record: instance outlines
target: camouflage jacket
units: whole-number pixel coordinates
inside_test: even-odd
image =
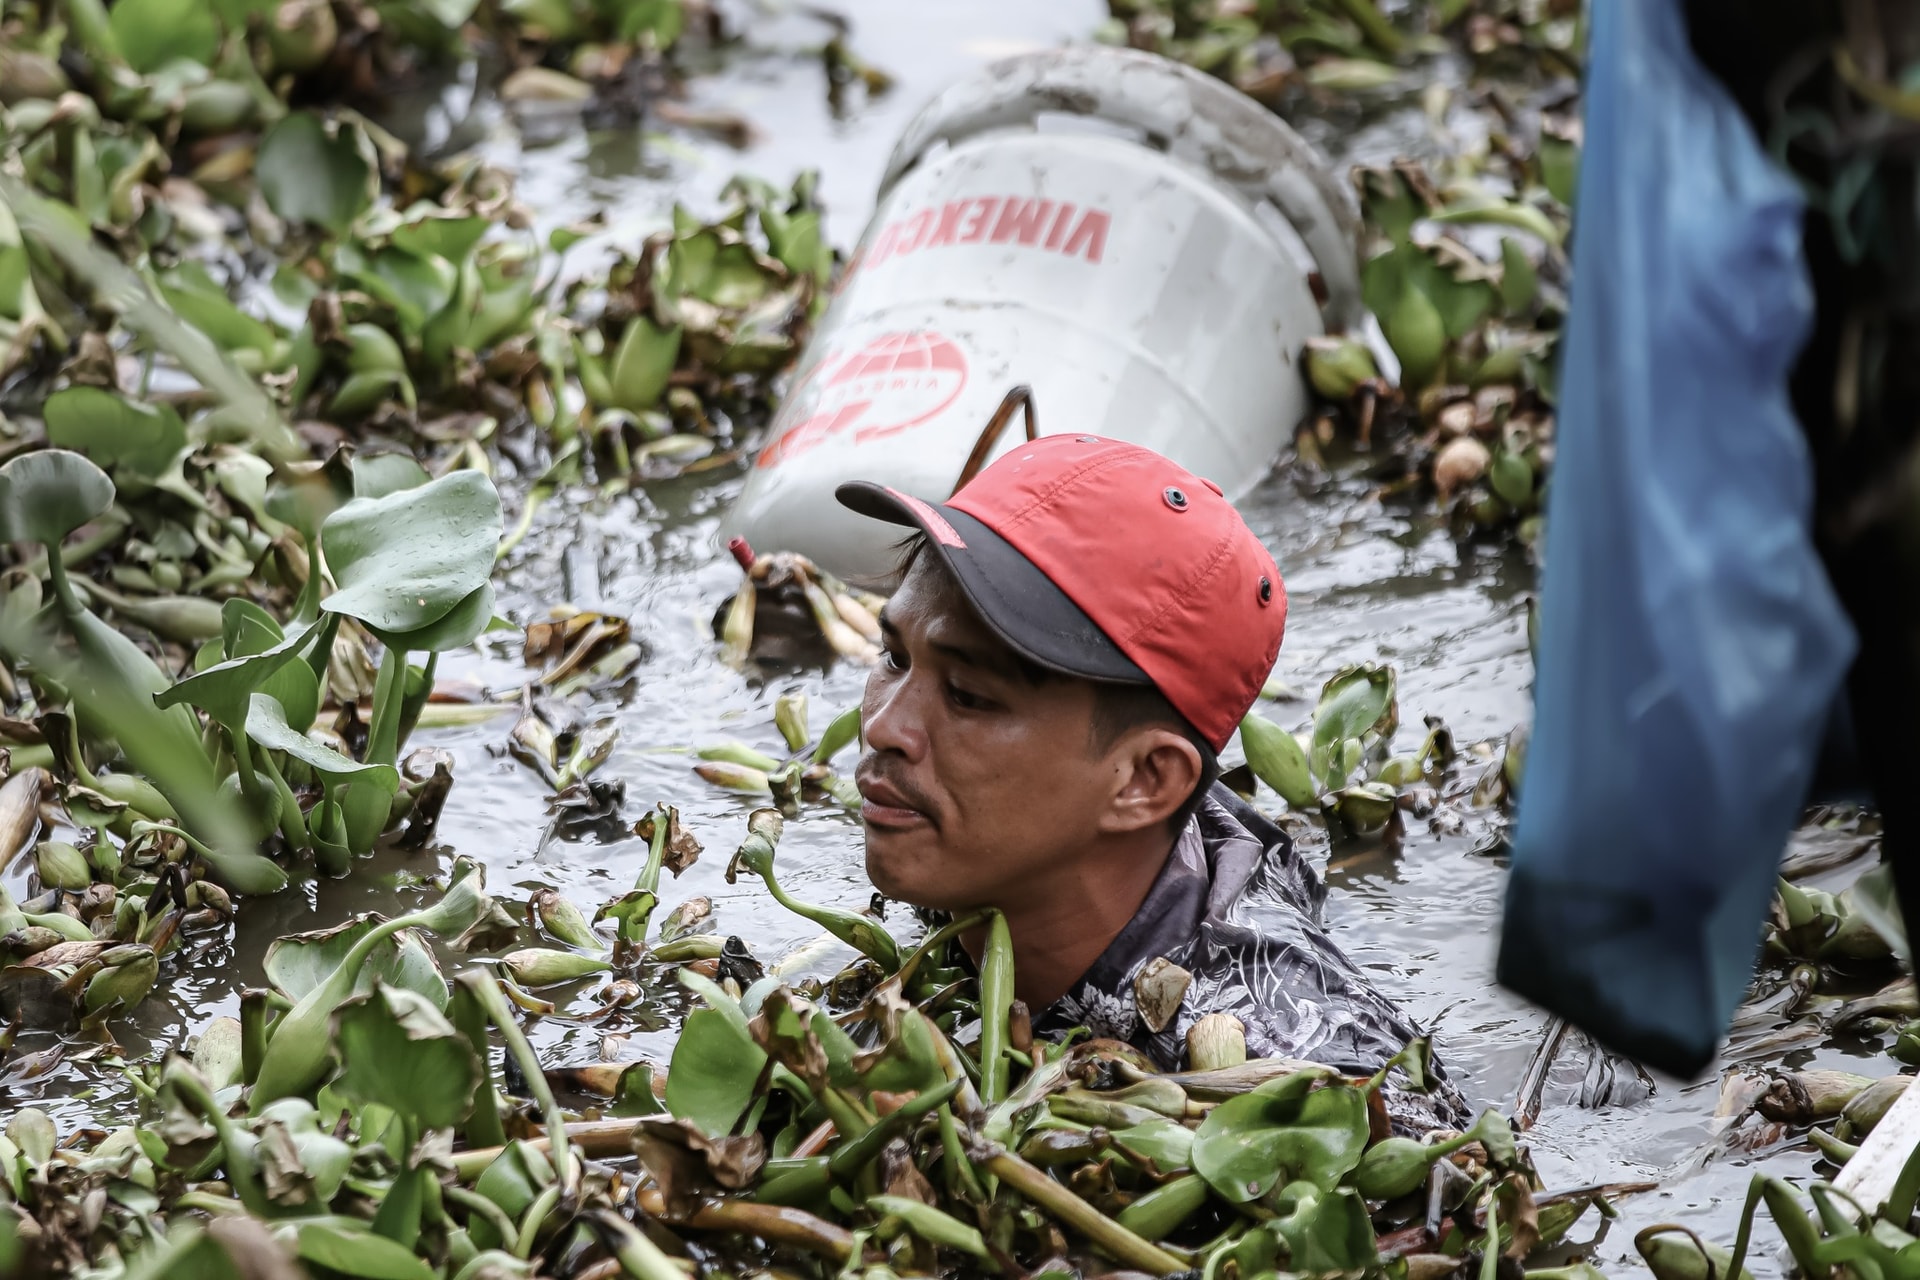
[[[1421,1032],[1335,945],[1320,923],[1326,887],[1286,834],[1218,783],[1180,837],[1140,910],[1068,993],[1034,1019],[1035,1034],[1054,1037],[1081,1025],[1095,1035],[1130,1042],[1169,1071],[1186,1067],[1186,1030],[1207,1013],[1228,1012],[1242,1021],[1249,1057],[1290,1057],[1319,1062],[1353,1075],[1371,1074]],[[1409,1132],[1467,1124],[1467,1105],[1436,1060],[1434,1089],[1424,1096],[1389,1087],[1384,1098],[1396,1128]],[[1157,1032],[1143,1018],[1135,980],[1160,956],[1192,976],[1177,1006]]]

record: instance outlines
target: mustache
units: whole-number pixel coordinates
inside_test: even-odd
[[[937,826],[938,816],[933,801],[920,789],[881,762],[886,758],[870,751],[861,757],[854,774],[856,786],[864,789],[874,783],[882,783],[898,793],[908,806],[923,814]]]

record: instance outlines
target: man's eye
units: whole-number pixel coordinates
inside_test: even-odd
[[[884,663],[888,669],[896,671],[903,671],[907,669],[908,664],[904,654],[891,648],[883,649]]]
[[[948,684],[949,697],[956,706],[970,710],[982,710],[994,705],[991,700],[971,693],[956,685]]]

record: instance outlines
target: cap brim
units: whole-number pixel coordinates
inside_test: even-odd
[[[856,513],[896,525],[915,528],[927,535],[925,545],[951,572],[980,619],[1015,652],[1043,667],[1065,674],[1111,683],[1152,684],[1150,678],[1047,576],[1011,544],[974,517],[949,506],[927,504],[879,484],[863,481],[841,484],[835,491],[840,503]]]

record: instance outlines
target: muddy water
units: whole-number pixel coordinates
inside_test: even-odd
[[[728,736],[773,748],[772,702],[783,691],[808,693],[817,725],[858,696],[863,674],[843,666],[749,681],[716,661],[706,620],[739,576],[713,534],[742,477],[722,469],[606,501],[578,493],[544,511],[505,573],[501,605],[522,622],[561,601],[627,615],[649,653],[627,695],[586,710],[618,719],[621,745],[599,776],[625,782],[627,817],[582,829],[555,828],[540,784],[502,751],[509,722],[421,736],[455,755],[457,782],[433,851],[381,855],[344,882],[325,882],[246,905],[236,943],[197,957],[120,1038],[130,1054],[174,1044],[213,1015],[236,1012],[238,989],[261,982],[260,955],[276,934],[333,924],[355,910],[399,910],[419,898],[410,886],[460,852],[484,860],[497,893],[554,885],[587,910],[629,888],[646,855],[629,824],[657,800],[677,804],[709,852],[663,894],[666,907],[697,893],[713,897],[721,929],[746,937],[765,961],[813,939],[814,931],[749,888],[727,886],[720,873],[750,808],[693,777],[686,746]],[[707,204],[736,169],[784,181],[801,167],[820,169],[833,241],[849,245],[870,211],[876,181],[896,132],[931,92],[993,57],[1083,36],[1103,13],[1099,1],[843,0],[859,52],[900,79],[893,94],[834,115],[814,48],[825,28],[803,15],[758,20],[748,48],[693,85],[692,106],[744,113],[760,133],[744,152],[621,130],[585,134],[546,122],[524,138],[508,115],[456,86],[425,107],[416,124],[427,145],[479,145],[518,174],[524,199],[550,224],[604,209],[622,239],[662,223],[673,200]],[[1276,475],[1244,503],[1246,516],[1279,558],[1293,601],[1279,675],[1302,693],[1276,710],[1297,726],[1321,680],[1348,661],[1385,661],[1398,668],[1405,747],[1417,742],[1422,715],[1441,715],[1463,743],[1499,736],[1528,715],[1525,597],[1534,575],[1521,555],[1458,547],[1442,528],[1370,501],[1358,480],[1308,492]],[[1508,1108],[1547,1019],[1499,990],[1491,983],[1503,868],[1483,853],[1484,823],[1438,835],[1416,821],[1400,848],[1331,858],[1329,921],[1341,944],[1422,1020],[1437,1022],[1441,1053],[1476,1102]],[[1574,1105],[1588,1058],[1570,1043],[1530,1141],[1550,1184],[1672,1179],[1664,1190],[1629,1201],[1592,1253],[1605,1271],[1639,1270],[1630,1237],[1640,1225],[1672,1218],[1728,1242],[1753,1160],[1732,1154],[1685,1175],[1707,1134],[1717,1086],[1659,1081],[1650,1099],[1593,1110]],[[819,808],[791,826],[781,851],[783,879],[800,897],[859,906],[867,900],[854,821]],[[551,1064],[594,1060],[607,1031],[634,1033],[629,1049],[664,1062],[672,1041],[665,1004],[632,1019],[548,1019],[535,1033]],[[1373,160],[1436,146],[1417,109],[1375,118],[1302,122],[1317,142],[1349,159]],[[514,641],[442,666],[442,674],[510,692],[526,677]],[[1840,1046],[1790,1056],[1876,1074],[1893,1068],[1883,1057],[1854,1062]],[[1804,1148],[1767,1154],[1766,1167],[1799,1176],[1813,1164]],[[95,1066],[78,1077],[115,1098],[112,1074]],[[12,1088],[0,1105],[20,1105],[45,1084]],[[592,1016],[588,987],[563,1011]],[[59,1109],[77,1120],[88,1104],[70,1098]],[[1474,125],[1457,111],[1447,121],[1458,133]],[[510,519],[519,504],[508,479]]]

